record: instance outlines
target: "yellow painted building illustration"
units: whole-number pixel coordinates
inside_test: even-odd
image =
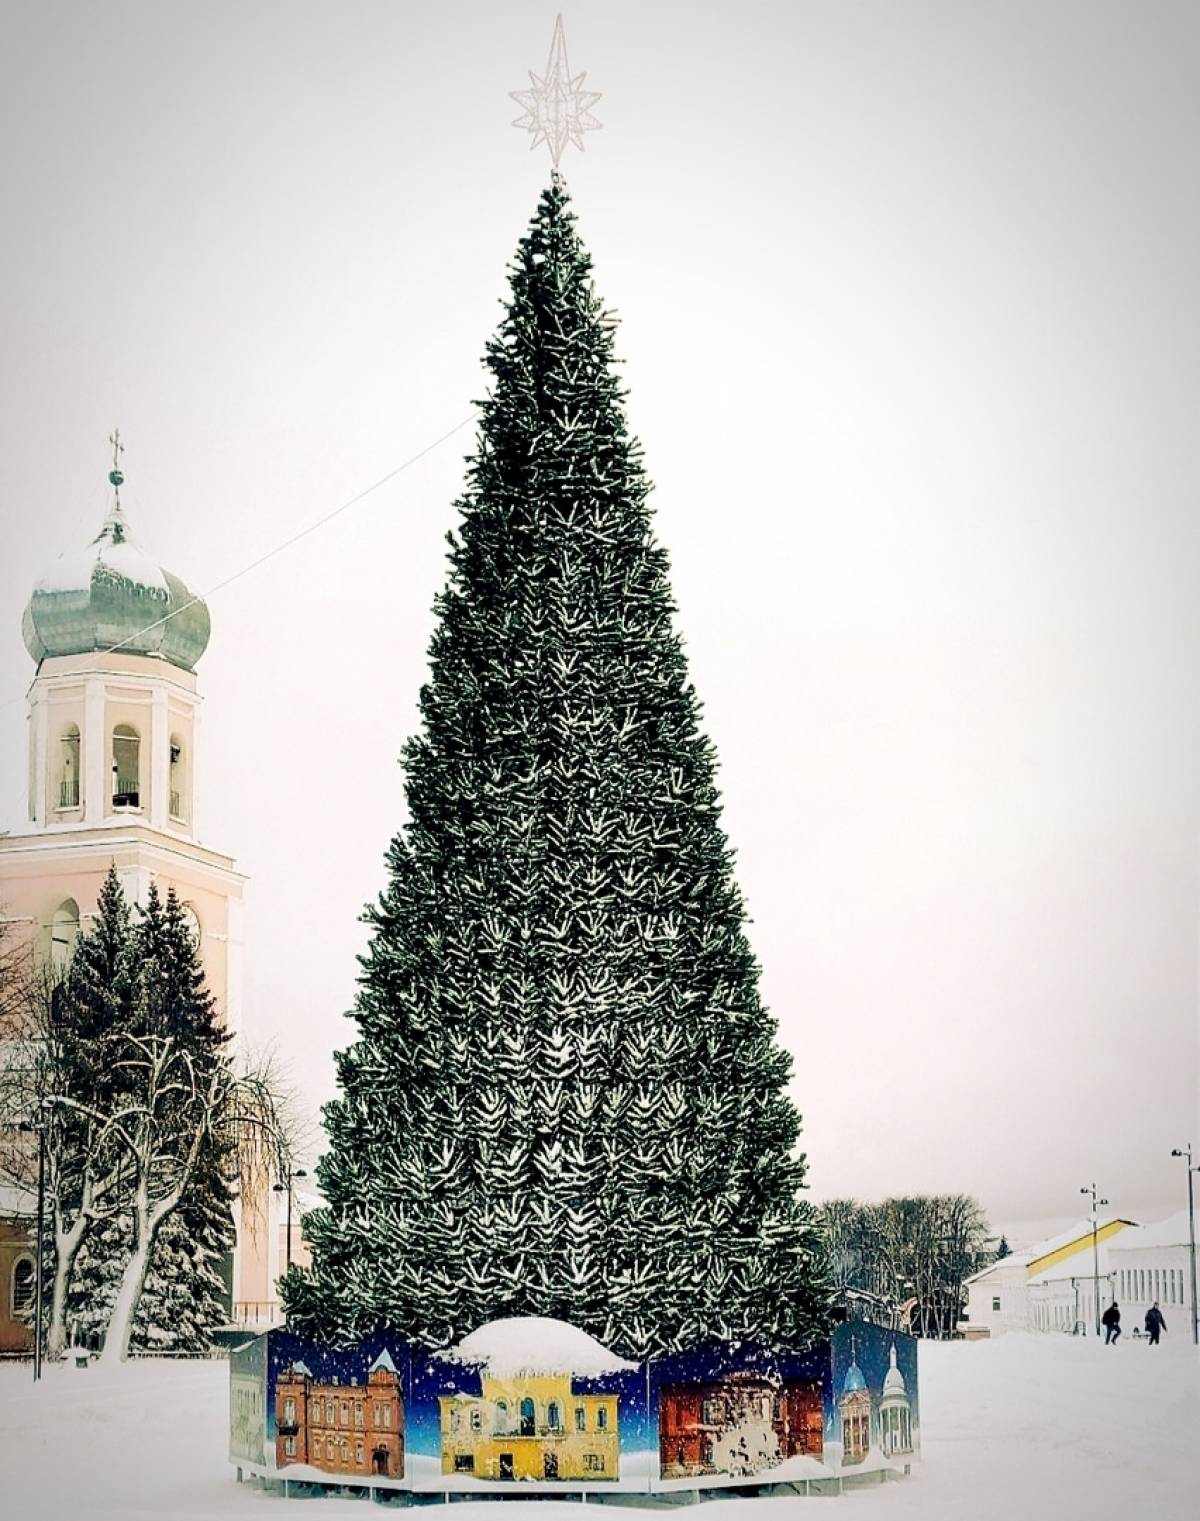
[[[614,1394],[574,1393],[569,1373],[535,1374],[500,1379],[485,1372],[481,1374],[482,1395],[440,1396],[442,1473],[496,1480],[615,1480],[619,1475],[618,1397]]]

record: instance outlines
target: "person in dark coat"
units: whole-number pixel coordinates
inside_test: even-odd
[[[1105,1345],[1115,1344],[1121,1335],[1120,1312],[1115,1300],[1105,1311],[1101,1318],[1102,1324],[1106,1327]]]
[[[1145,1328],[1149,1336],[1150,1345],[1159,1345],[1160,1333],[1166,1329],[1166,1322],[1156,1300],[1147,1312],[1145,1318]]]

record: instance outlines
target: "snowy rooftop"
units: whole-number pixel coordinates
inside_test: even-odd
[[[1189,1242],[1188,1211],[1182,1210],[1175,1214],[1152,1224],[1128,1228],[1112,1241],[1113,1250],[1127,1250],[1176,1246],[1187,1246]]]
[[[581,1377],[593,1377],[633,1369],[636,1365],[618,1357],[587,1333],[561,1320],[545,1317],[510,1317],[490,1322],[468,1335],[447,1355],[455,1361],[478,1366],[494,1377],[504,1379],[543,1374],[571,1373]]]
[[[1026,1254],[1027,1261],[1032,1262],[1079,1242],[1081,1248],[1086,1247],[1090,1252],[1090,1246],[1092,1227],[1090,1218],[1086,1218],[1073,1225],[1067,1230],[1034,1245]],[[1122,1220],[1123,1217],[1108,1216],[1097,1219],[1097,1230],[1102,1231],[1107,1227]],[[1134,1222],[1123,1221],[1128,1229]]]
[[[967,1278],[964,1282],[968,1285],[980,1282],[997,1271],[1001,1271],[1026,1267],[1033,1257],[1032,1250],[1027,1249],[1019,1252],[1015,1251],[996,1261]]]

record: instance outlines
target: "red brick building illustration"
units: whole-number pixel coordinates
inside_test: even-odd
[[[303,1463],[333,1474],[401,1478],[404,1474],[404,1412],[399,1373],[385,1350],[370,1368],[366,1385],[318,1382],[302,1361],[281,1372],[276,1384],[276,1467]]]
[[[663,1478],[724,1474],[750,1476],[800,1455],[820,1458],[823,1448],[823,1399],[820,1379],[779,1381],[754,1373],[735,1373],[715,1382],[662,1386],[659,1397],[660,1471]]]

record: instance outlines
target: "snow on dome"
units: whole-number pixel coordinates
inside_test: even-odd
[[[310,1378],[314,1377],[311,1371],[302,1360],[298,1360],[290,1365],[293,1374],[301,1377]]]
[[[896,1347],[893,1342],[890,1353],[890,1367],[883,1384],[883,1393],[907,1394],[905,1378],[898,1368]]]
[[[369,1368],[368,1372],[385,1371],[396,1374],[397,1370],[389,1353],[385,1347],[379,1354]]]
[[[23,632],[27,649],[34,660],[115,649],[127,654],[156,656],[189,671],[207,647],[210,629],[207,606],[132,539],[120,500],[116,500],[97,536],[86,549],[65,552],[37,583],[24,613]]]
[[[124,581],[147,592],[167,598],[169,590],[163,570],[129,535],[122,516],[112,513],[106,521],[99,536],[85,548],[65,551],[36,583],[35,591],[43,593],[75,592],[89,588],[97,575]]]
[[[509,1317],[489,1322],[468,1335],[447,1356],[458,1362],[479,1366],[496,1378],[507,1379],[538,1375],[571,1373],[581,1377],[594,1377],[634,1369],[637,1365],[618,1357],[586,1332],[564,1321],[547,1317]]]
[[[843,1388],[844,1393],[851,1393],[866,1389],[866,1384],[864,1376],[856,1361],[852,1362],[847,1372]]]

